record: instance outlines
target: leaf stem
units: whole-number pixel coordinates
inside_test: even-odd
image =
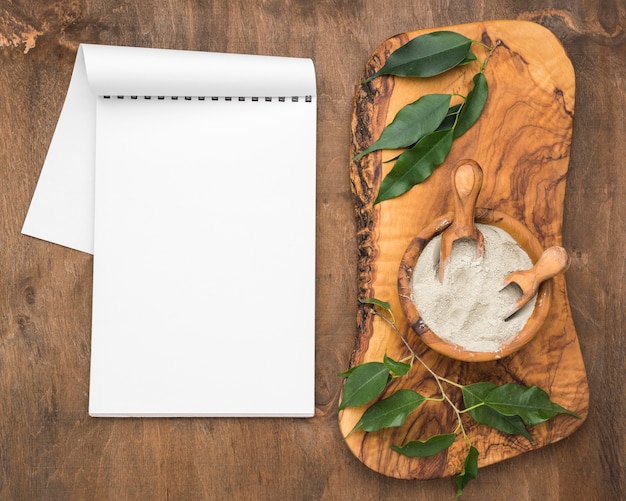
[[[424,400],[427,401],[437,402],[441,402],[445,401],[445,397],[443,396],[439,397],[424,397]]]
[[[485,405],[485,402],[481,402],[469,407],[459,411],[461,414],[466,413],[475,409],[481,407]]]
[[[498,47],[502,44],[501,40],[497,40],[493,47],[490,47],[485,45],[480,42],[484,46],[489,49],[489,51],[484,61],[482,62],[480,72],[484,73],[487,64],[497,47]]]
[[[441,402],[446,401],[452,408],[457,416],[458,426],[467,440],[467,436],[463,426],[461,418],[462,412],[450,398],[444,389],[442,381],[458,388],[462,388],[463,385],[442,377],[435,373],[425,362],[421,357],[416,354],[396,325],[390,319],[383,315],[378,314],[374,308],[372,308],[372,312],[381,318],[394,330],[410,353],[414,360],[417,360],[431,375],[434,379],[439,389],[441,395],[440,399],[429,397],[428,400]]]
[[[472,44],[473,43],[482,47],[488,50],[491,50],[492,48],[492,47],[479,40],[472,40]]]
[[[447,383],[460,389],[461,389],[465,386],[461,384],[448,379],[441,376],[438,376],[441,380]]]

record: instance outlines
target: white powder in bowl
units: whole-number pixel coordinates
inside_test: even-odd
[[[502,284],[506,276],[515,271],[532,268],[532,262],[529,256],[506,231],[494,226],[477,224],[484,237],[485,250],[483,258],[476,257],[477,244],[474,240],[462,239],[454,242],[450,259],[445,271],[444,282],[440,283],[438,277],[441,237],[437,236],[428,243],[418,258],[412,277],[412,299],[422,319],[435,334],[444,340],[458,345],[468,350],[478,352],[495,352],[522,329],[532,313],[536,299],[534,298],[509,320],[504,320],[521,295],[521,291],[515,283],[502,290]]]

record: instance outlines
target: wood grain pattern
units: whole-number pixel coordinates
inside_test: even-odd
[[[492,19],[532,20],[550,29],[563,42],[576,70],[576,112],[563,222],[563,243],[573,259],[567,275],[567,289],[589,379],[591,397],[588,418],[580,429],[562,441],[483,469],[461,499],[534,501],[617,500],[626,492],[625,434],[626,396],[623,383],[626,338],[623,334],[626,231],[626,175],[622,164],[626,154],[626,41],[624,37],[626,10],[620,2],[585,0],[522,2],[514,0],[467,0],[460,9],[448,2],[362,0],[357,2],[292,0],[224,1],[13,0],[0,3],[0,347],[0,499],[14,501],[121,500],[345,500],[416,499],[434,501],[453,499],[454,488],[450,479],[408,482],[381,475],[364,466],[343,443],[336,410],[343,380],[336,375],[347,368],[354,345],[357,308],[357,261],[362,262],[364,231],[356,229],[349,174],[352,105],[356,86],[368,57],[381,41],[405,31]],[[316,317],[316,416],[309,420],[181,419],[130,420],[90,419],[87,415],[91,305],[91,257],[19,234],[65,95],[79,42],[313,57],[316,66],[318,91],[318,129]],[[357,187],[366,197],[375,179],[367,179]],[[362,213],[359,229],[373,223],[368,213]],[[362,142],[369,145],[368,130],[362,130]],[[250,355],[243,346],[237,362]]]
[[[445,229],[455,214],[450,213],[453,201],[450,179],[452,170],[461,159],[472,158],[485,171],[477,206],[506,215],[524,225],[544,248],[560,243],[566,175],[568,167],[573,123],[575,82],[572,66],[559,41],[545,28],[529,22],[496,21],[456,26],[449,28],[490,46],[499,43],[485,71],[491,92],[478,124],[455,142],[447,160],[424,182],[402,196],[373,206],[371,202],[379,184],[370,184],[367,198],[355,189],[357,213],[367,212],[372,223],[358,229],[369,234],[361,262],[360,289],[368,296],[390,302],[392,311],[401,312],[397,281],[399,265],[410,242],[426,228],[433,229],[422,236],[422,241]],[[410,326],[420,321],[398,314],[398,327],[415,351],[420,350],[439,375],[465,384],[486,380],[498,383],[512,382],[543,387],[555,402],[579,414],[581,419],[563,415],[532,429],[533,441],[505,435],[467,420],[465,425],[473,445],[480,451],[479,466],[488,465],[563,439],[579,427],[588,414],[588,387],[585,368],[569,307],[564,276],[555,277],[546,319],[534,338],[518,352],[494,362],[464,363],[427,350],[418,338],[422,335],[433,341],[430,331]],[[437,417],[441,404],[431,404],[411,414],[403,426],[374,433],[355,432],[345,440],[353,453],[371,469],[397,478],[422,479],[452,475],[461,471],[467,447],[460,435],[444,457],[408,458],[392,451],[389,445],[401,445],[411,440],[426,440],[431,434],[452,432],[456,426],[456,416],[450,413]],[[353,153],[363,149],[363,130],[367,128],[375,139],[400,107],[434,91],[466,94],[477,68],[465,68],[433,79],[380,78],[356,91],[353,123]],[[353,364],[383,359],[385,352],[397,360],[409,355],[398,335],[385,323],[370,313],[370,307],[362,304]],[[353,186],[379,180],[391,167],[396,152],[383,151],[352,162]],[[382,397],[399,388],[409,388],[429,396],[439,395],[423,389],[430,378],[427,370],[417,364],[407,377],[397,381]],[[365,75],[378,68],[390,52],[423,32],[412,32],[389,39],[378,48]],[[346,436],[364,412],[364,408],[342,410],[338,421]],[[506,229],[521,243],[527,238],[519,227]],[[367,116],[373,106],[387,111],[387,115]],[[536,260],[540,253],[536,247],[530,255]],[[465,360],[483,360],[479,355]]]

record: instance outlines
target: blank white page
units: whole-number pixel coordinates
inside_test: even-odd
[[[91,416],[312,416],[314,412],[315,192],[316,100],[286,96],[285,100],[233,96],[231,100],[191,97],[138,98],[97,97],[96,132],[92,353],[89,411]]]

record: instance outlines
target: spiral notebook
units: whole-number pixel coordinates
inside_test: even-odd
[[[315,194],[316,103],[314,68],[308,59],[103,46],[81,45],[67,97],[23,230],[25,234],[94,254],[93,305],[89,411],[91,416],[312,416],[314,412]]]

